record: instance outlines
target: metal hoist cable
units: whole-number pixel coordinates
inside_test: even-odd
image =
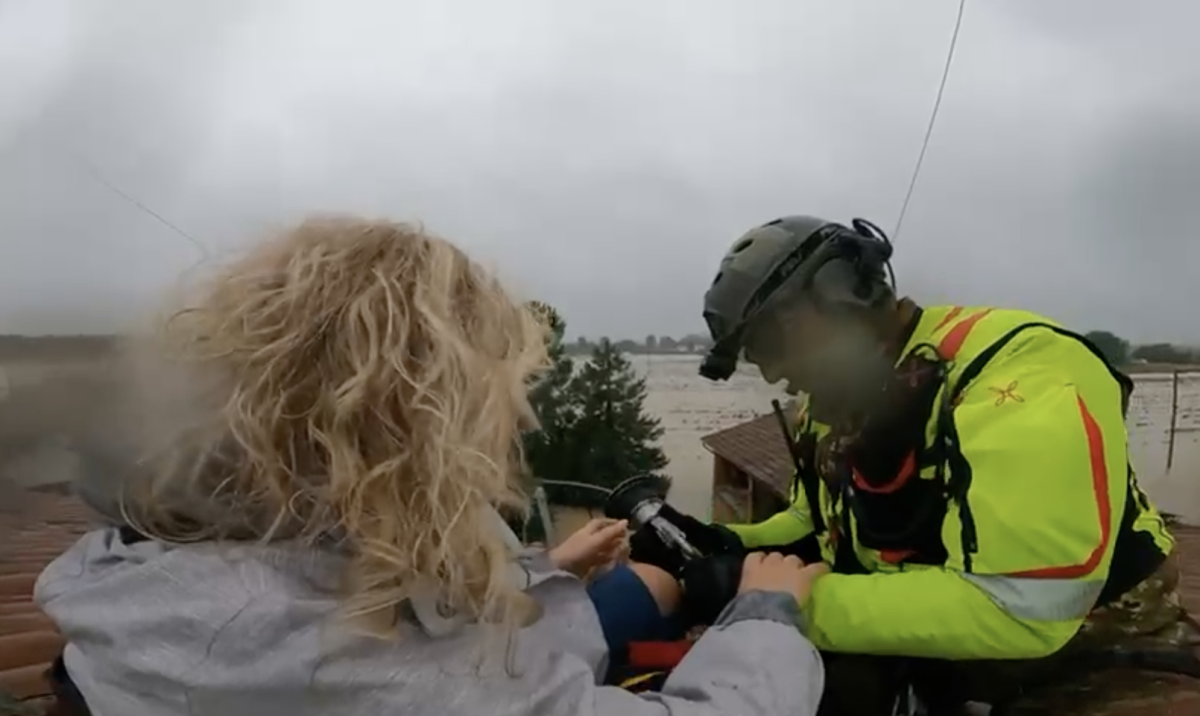
[[[75,152],[69,152],[64,155],[79,167],[96,182],[121,199],[143,213],[151,217],[177,235],[192,244],[201,253],[204,258],[209,258],[210,251],[200,240],[182,229],[170,220],[112,182],[94,165],[80,154]]]
[[[964,14],[966,0],[959,0],[957,14],[938,88],[925,133],[918,156],[901,208],[896,225],[891,235],[893,239],[897,238],[900,232],[916,187],[937,119],[944,94],[950,70],[955,56],[955,52]]]

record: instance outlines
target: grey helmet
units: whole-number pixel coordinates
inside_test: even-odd
[[[893,286],[889,285],[891,246],[885,234],[872,223],[854,218],[850,228],[812,216],[790,216],[775,220],[751,230],[737,240],[722,259],[716,277],[704,297],[704,317],[714,342],[700,369],[701,374],[712,380],[725,380],[735,371],[746,325],[780,299],[782,287],[795,287],[811,292],[812,298],[822,304],[876,305],[881,298],[892,293]]]

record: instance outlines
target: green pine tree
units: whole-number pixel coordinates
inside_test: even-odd
[[[574,369],[573,359],[565,353],[564,339],[566,324],[557,310],[544,302],[532,301],[526,305],[547,328],[547,348],[551,361],[550,369],[537,377],[530,387],[529,398],[540,427],[521,436],[525,458],[529,472],[526,490],[531,496],[539,478],[562,474],[569,438],[569,430],[574,421],[575,412],[568,391]],[[545,542],[546,532],[537,511],[530,505],[527,514],[509,516],[507,522],[524,542]]]
[[[528,305],[549,329],[547,349],[551,360],[551,367],[531,386],[529,398],[540,425],[538,430],[526,433],[522,440],[527,465],[534,478],[549,478],[562,475],[566,464],[570,432],[577,417],[577,412],[570,394],[570,386],[574,371],[574,360],[566,353],[564,342],[566,323],[554,308],[542,302],[534,301]]]
[[[605,491],[552,483],[556,479],[610,488],[631,477],[659,472],[668,463],[657,442],[664,432],[658,420],[645,413],[646,382],[636,374],[629,361],[611,341],[605,339],[595,346],[588,361],[578,369],[566,351],[564,337],[566,324],[559,313],[546,303],[533,302],[528,306],[548,326],[548,347],[553,366],[530,386],[530,400],[541,427],[524,435],[522,442],[529,473],[528,494],[541,484],[552,504],[597,508],[604,506]],[[509,524],[526,542],[545,541],[545,530],[532,504],[526,515],[509,516]]]
[[[628,359],[607,339],[597,345],[588,361],[577,371],[569,386],[569,392],[577,410],[570,440],[570,479],[599,486],[612,487],[631,477],[656,473],[666,466],[667,458],[657,443],[664,432],[659,420],[645,413],[646,381],[637,375]],[[579,495],[581,502],[595,501],[596,497]]]

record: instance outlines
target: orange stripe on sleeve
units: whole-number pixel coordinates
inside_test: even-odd
[[[1111,536],[1112,526],[1111,504],[1108,485],[1108,472],[1106,462],[1103,435],[1100,427],[1081,397],[1077,396],[1079,411],[1087,439],[1094,497],[1096,502],[1100,527],[1100,540],[1083,563],[1068,566],[1044,568],[1016,573],[1010,576],[1020,577],[1072,579],[1089,575],[1098,567],[1103,558]]]
[[[938,324],[934,327],[933,332],[936,333],[948,325],[958,317],[964,310],[962,306],[956,306],[949,311]]]
[[[938,351],[944,360],[953,360],[976,324],[990,313],[992,309],[985,309],[966,318],[954,325],[938,344]],[[961,312],[961,308],[956,308],[939,324],[939,328],[949,323],[949,319]]]

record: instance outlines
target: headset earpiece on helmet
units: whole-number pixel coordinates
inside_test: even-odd
[[[846,306],[869,308],[878,305],[882,299],[895,293],[895,279],[890,262],[892,246],[885,233],[874,224],[864,219],[854,219],[851,223],[852,229],[838,226],[826,240],[827,252],[826,256],[814,256],[816,265],[809,285],[804,287],[819,305],[831,308]]]
[[[852,229],[861,236],[874,241],[873,247],[878,251],[878,262],[886,272],[886,280],[893,292],[897,289],[894,272],[890,262],[893,252],[893,245],[885,232],[872,222],[861,218],[854,218],[851,223]]]
[[[706,298],[705,318],[715,342],[701,365],[700,373],[711,380],[727,380],[736,369],[747,326],[778,298],[785,287],[805,293],[820,305],[832,308],[846,306],[871,308],[895,291],[894,275],[890,265],[892,246],[885,233],[869,220],[855,218],[849,227],[808,217],[791,217],[770,222],[749,233],[730,250]],[[759,240],[767,246],[760,251],[755,248]]]

